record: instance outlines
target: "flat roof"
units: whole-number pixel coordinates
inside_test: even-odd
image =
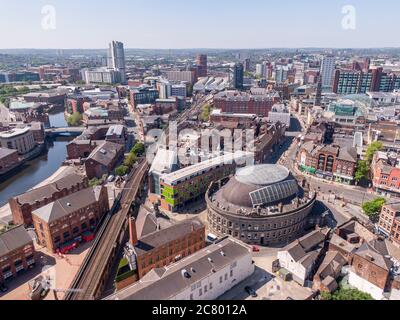
[[[30,128],[28,127],[24,127],[26,128],[14,128],[8,131],[0,132],[0,138],[10,138],[18,136],[26,133],[30,131]]]
[[[161,180],[167,184],[172,185],[178,183],[178,182],[191,177],[203,171],[209,170],[217,166],[225,164],[233,164],[234,162],[243,161],[252,154],[243,151],[239,151],[234,153],[236,154],[231,153],[227,153],[221,156],[210,159],[199,163],[182,169],[172,173],[161,176]]]

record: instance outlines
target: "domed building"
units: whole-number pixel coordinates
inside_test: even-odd
[[[257,165],[238,169],[235,176],[215,182],[210,187],[206,195],[209,225],[212,232],[219,236],[232,236],[248,244],[267,246],[286,244],[303,234],[316,199],[316,194],[306,189],[304,182],[300,185],[287,168],[279,165]]]

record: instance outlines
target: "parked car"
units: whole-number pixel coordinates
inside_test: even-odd
[[[253,252],[260,252],[260,248],[256,246],[253,246],[252,249]]]
[[[115,176],[114,175],[110,175],[107,180],[108,183],[110,183],[114,181],[115,180]]]
[[[4,293],[8,291],[8,287],[4,284],[0,284],[0,291]]]
[[[246,289],[245,290],[250,296],[254,298],[258,297],[258,296],[255,290],[252,288],[248,286],[244,288]]]

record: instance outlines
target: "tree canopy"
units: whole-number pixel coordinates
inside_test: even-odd
[[[338,290],[331,294],[332,293],[323,292],[321,295],[323,300],[340,300],[344,301],[357,300],[374,300],[370,294],[366,293],[363,292],[357,289],[349,289],[351,288],[346,289],[342,287],[341,286]]]
[[[140,157],[140,156],[144,155],[145,151],[145,147],[143,143],[136,143],[134,147],[132,149],[130,153],[136,156],[136,157]]]
[[[381,197],[374,199],[373,201],[367,202],[363,204],[362,208],[364,212],[372,221],[376,221],[379,216],[383,206],[386,202],[386,199]]]
[[[211,108],[210,104],[207,104],[203,106],[202,112],[200,118],[202,121],[207,122],[209,121],[210,116],[211,112]]]
[[[358,184],[362,179],[368,179],[369,177],[370,166],[367,161],[361,160],[357,162],[357,167],[355,175],[355,179]]]
[[[122,176],[126,175],[129,169],[127,166],[123,165],[120,166],[115,169],[115,172],[117,176]]]
[[[366,161],[370,164],[372,161],[374,156],[377,151],[381,151],[383,148],[384,147],[382,142],[378,141],[374,141],[376,142],[371,143],[367,149],[366,154]]]
[[[68,117],[67,122],[69,126],[78,126],[82,123],[81,122],[83,119],[82,115],[78,112],[76,112],[72,114],[72,115]]]

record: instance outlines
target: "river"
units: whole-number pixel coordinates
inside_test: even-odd
[[[0,183],[0,205],[7,203],[10,198],[23,193],[32,188],[55,173],[60,167],[63,162],[66,158],[66,146],[69,142],[68,139],[62,139],[52,140],[47,142],[48,152],[45,154],[28,162],[22,167],[11,177],[5,181]],[[50,120],[51,126],[58,127],[66,127],[67,125],[63,113],[59,113],[50,115]]]

